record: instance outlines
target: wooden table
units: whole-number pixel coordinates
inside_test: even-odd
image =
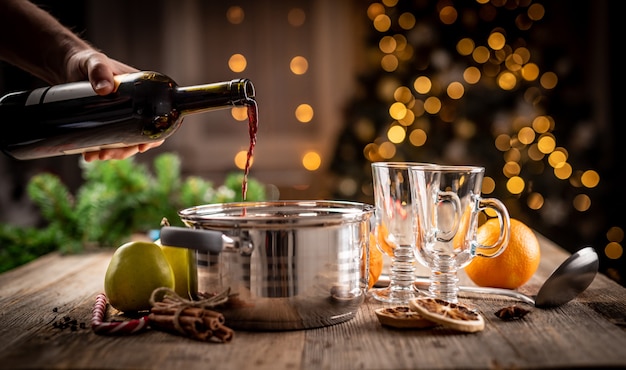
[[[518,368],[626,368],[626,288],[599,274],[589,288],[573,301],[554,309],[531,308],[532,312],[521,320],[503,321],[494,315],[495,310],[518,303],[512,299],[490,296],[463,297],[480,309],[486,320],[486,328],[479,333],[465,334],[442,329],[410,330],[391,329],[380,325],[374,312],[381,304],[368,299],[352,320],[325,328],[279,332],[253,332],[237,331],[232,342],[224,344],[200,342],[155,330],[150,330],[133,336],[117,337],[96,335],[90,328],[91,311],[97,294],[103,291],[104,274],[112,251],[65,256],[54,254],[47,255],[29,264],[0,275],[0,368],[23,369],[71,368],[76,369],[379,369]],[[538,234],[542,249],[542,258],[539,270],[521,290],[533,295],[545,279],[569,254]],[[58,325],[71,320],[76,320],[75,325]]]

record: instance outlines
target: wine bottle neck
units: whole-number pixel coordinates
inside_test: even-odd
[[[241,106],[250,105],[250,101],[254,99],[255,94],[255,90],[251,81],[247,79],[233,79],[235,80],[208,84],[183,87],[177,87],[175,95],[176,107],[181,114],[185,114],[224,108],[231,106]]]

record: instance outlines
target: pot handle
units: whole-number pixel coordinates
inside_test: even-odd
[[[224,245],[233,243],[232,239],[217,231],[170,226],[163,226],[160,232],[160,239],[162,245],[178,247],[196,250],[203,252],[214,253],[218,254],[224,249]]]

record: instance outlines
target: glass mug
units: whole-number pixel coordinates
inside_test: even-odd
[[[421,166],[411,166],[409,173],[411,184],[412,203],[415,220],[414,231],[416,235],[415,252],[417,260],[431,270],[428,292],[430,296],[454,303],[458,302],[458,280],[457,271],[467,265],[476,256],[487,258],[496,257],[504,251],[508,243],[510,234],[510,219],[508,211],[502,202],[494,198],[482,198],[481,191],[484,172],[484,167],[447,165]],[[498,218],[500,227],[499,239],[492,245],[482,245],[475,239],[479,213],[492,209]]]
[[[379,301],[396,304],[407,304],[409,299],[416,297],[420,294],[414,289],[415,273],[417,265],[414,249],[415,249],[414,216],[412,208],[411,185],[409,177],[409,168],[419,163],[405,162],[375,162],[371,164],[372,168],[376,225],[374,231],[376,238],[376,245],[383,253],[391,258],[390,278],[389,286],[370,290],[370,295]]]

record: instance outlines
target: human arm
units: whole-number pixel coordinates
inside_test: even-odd
[[[98,50],[62,24],[50,14],[28,0],[0,0],[0,58],[26,71],[52,85],[88,79],[97,94],[106,95],[114,91],[114,75],[138,71],[135,68],[110,58]],[[162,142],[130,146],[126,148],[108,149],[82,154],[86,161],[99,159],[122,159],[160,145]]]

